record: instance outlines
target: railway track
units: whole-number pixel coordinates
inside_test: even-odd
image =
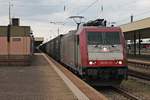
[[[120,94],[121,94],[130,100],[138,100],[140,99],[128,91],[118,87],[111,87],[111,89],[115,91]]]
[[[129,91],[119,87],[95,87],[98,91],[105,95],[108,99],[109,100],[140,100],[139,97],[138,97],[133,94],[131,94],[133,93]]]
[[[128,74],[133,77],[134,77],[148,81],[150,81],[150,62],[148,61],[142,61],[136,60],[138,61],[134,60],[128,60],[129,69]]]
[[[145,93],[149,91],[150,90],[143,90],[143,88],[144,87],[145,88],[146,88],[148,84],[149,86],[150,76],[149,72],[150,68],[150,63],[148,62],[139,62],[135,61],[137,62],[131,61],[133,62],[129,62],[129,65],[134,65],[129,67],[129,73],[128,71],[129,76],[131,76],[138,79],[135,79],[139,81],[133,81],[131,82],[130,78],[127,82],[129,84],[123,85],[125,83],[121,84],[124,86],[118,87],[109,87],[108,89],[104,90],[103,89],[101,90],[99,89],[100,92],[104,93],[104,95],[110,99],[108,100],[149,100],[147,96],[145,96]],[[140,91],[140,90],[144,92],[143,93],[141,92]],[[141,84],[143,86],[143,87],[142,86],[141,88]],[[143,70],[145,71],[140,71]],[[129,85],[130,83],[130,87]],[[140,85],[138,85],[139,83]],[[109,93],[110,92],[112,93]]]
[[[138,60],[128,59],[128,63],[129,65],[133,65],[139,68],[141,67],[147,70],[148,69],[150,69],[150,62],[148,61]]]
[[[145,73],[137,72],[139,71],[129,70],[128,73],[129,75],[134,77],[139,78],[145,80],[150,81],[150,75]]]

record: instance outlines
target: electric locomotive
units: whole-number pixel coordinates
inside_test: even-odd
[[[120,28],[118,27],[106,27],[106,21],[102,19],[97,19],[99,20],[92,21],[82,25],[78,30],[70,31],[69,33],[62,36],[57,37],[53,40],[49,41],[49,43],[47,43],[51,49],[52,47],[54,51],[58,53],[50,53],[54,59],[56,59],[62,63],[66,65],[71,69],[77,74],[81,76],[85,81],[93,85],[108,86],[118,85],[120,84],[122,80],[127,79],[127,69],[128,71],[126,60],[126,49],[125,40],[122,32]],[[56,39],[58,40],[56,44]],[[60,56],[55,56],[58,55]]]

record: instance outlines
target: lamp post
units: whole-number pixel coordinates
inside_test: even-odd
[[[51,24],[56,24],[54,25],[58,24],[59,25],[64,23],[62,22],[58,22],[50,21]],[[57,33],[59,36],[60,32],[59,26],[58,25]]]

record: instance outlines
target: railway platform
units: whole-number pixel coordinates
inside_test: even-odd
[[[80,83],[82,83],[77,85],[77,83],[74,84],[61,70],[57,66],[56,68],[56,63],[53,63],[45,54],[39,53],[33,56],[32,62],[30,66],[0,66],[0,100],[107,100],[105,97],[91,87],[89,86],[81,80],[80,79],[76,80],[76,82]],[[72,76],[68,74],[71,78]],[[72,78],[75,79],[77,78]]]

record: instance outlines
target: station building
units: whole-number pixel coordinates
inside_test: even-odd
[[[17,60],[22,61],[20,60],[24,61],[28,60],[29,56],[31,56],[33,52],[33,35],[31,34],[31,30],[30,26],[20,26],[19,23],[20,23],[18,18],[13,18],[12,20],[12,24],[7,26],[0,26],[0,63],[6,63],[4,62],[8,63],[9,61],[13,62],[14,61],[19,61]]]

